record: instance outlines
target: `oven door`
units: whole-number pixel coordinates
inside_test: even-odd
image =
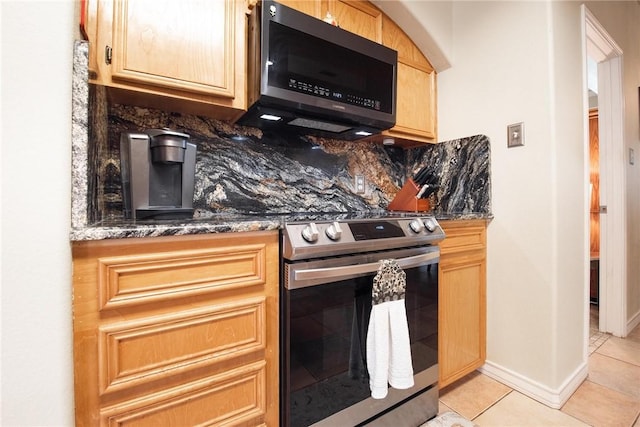
[[[289,426],[330,425],[358,425],[383,420],[383,425],[390,425],[388,411],[412,400],[419,401],[418,409],[397,411],[422,423],[437,414],[437,350],[438,288],[437,284],[439,249],[436,245],[422,247],[307,261],[284,262],[281,306],[281,341],[282,349],[281,383],[282,425]],[[389,393],[385,399],[371,399],[366,357],[366,338],[371,308],[371,294],[373,282],[380,260],[394,258],[406,273],[406,292],[405,299],[415,386],[406,390],[389,389]],[[398,425],[411,425],[411,420],[404,418]]]

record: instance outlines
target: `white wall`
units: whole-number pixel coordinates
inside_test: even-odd
[[[488,230],[488,271],[487,359],[496,366],[514,373],[551,394],[560,393],[560,386],[582,362],[583,336],[584,280],[585,214],[582,182],[584,165],[583,150],[581,65],[579,13],[573,19],[565,19],[561,4],[543,2],[454,2],[452,68],[438,75],[439,111],[439,139],[444,140],[480,133],[490,136],[491,146],[493,219]],[[511,148],[506,147],[506,125],[518,122],[525,123],[525,147]]]
[[[73,405],[71,295],[71,266],[69,236],[70,219],[71,91],[74,4],[70,1],[13,1],[1,0],[0,5],[1,49],[2,174],[1,235],[2,239],[1,272],[1,405],[0,426],[73,426]]]
[[[441,18],[452,21],[451,68],[438,74],[439,140],[447,140],[483,132],[491,139],[492,190],[493,219],[488,229],[488,337],[487,370],[550,405],[557,406],[586,374],[583,350],[586,338],[584,334],[588,247],[587,234],[586,150],[584,124],[580,2],[529,2],[453,1],[452,20],[446,13]],[[626,113],[625,144],[638,150],[638,94],[640,63],[636,41],[640,39],[640,6],[635,2],[589,2],[589,6],[624,50]],[[640,181],[636,167],[628,167],[629,260],[637,259],[640,251],[640,230],[637,224]],[[639,312],[640,303],[640,265],[629,262],[628,309],[630,319]],[[506,126],[521,121],[525,122],[525,147],[506,148]],[[435,7],[428,12],[432,21],[441,8]]]

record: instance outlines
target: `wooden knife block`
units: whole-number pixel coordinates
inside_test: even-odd
[[[405,183],[388,206],[388,210],[399,211],[421,212],[430,211],[430,205],[428,199],[419,199],[416,197],[421,188],[410,178]]]

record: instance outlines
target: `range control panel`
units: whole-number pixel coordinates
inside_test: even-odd
[[[337,255],[357,253],[421,245],[436,244],[446,236],[434,217],[414,217],[416,218],[377,219],[346,221],[323,221],[286,223],[283,232],[283,258],[290,260],[305,259]]]

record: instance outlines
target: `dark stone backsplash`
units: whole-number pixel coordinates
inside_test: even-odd
[[[213,213],[230,213],[339,212],[372,211],[385,209],[404,182],[425,165],[437,179],[439,187],[431,199],[435,213],[490,213],[489,142],[485,136],[477,136],[408,150],[364,142],[349,142],[281,134],[263,134],[260,130],[235,126],[211,119],[130,106],[112,105],[107,107],[104,88],[90,85],[90,135],[93,142],[88,152],[89,162],[89,217],[92,222],[122,218],[122,206],[119,152],[120,133],[127,131],[139,132],[153,128],[169,128],[189,134],[197,148],[194,202],[196,217]],[[364,194],[356,194],[354,185],[355,175],[364,175],[366,184]]]
[[[407,150],[407,164],[411,171],[417,171],[424,166],[428,167],[429,174],[437,177],[436,181],[439,187],[434,195],[435,203],[432,210],[439,215],[474,213],[491,214],[490,150],[489,138],[481,134],[471,137],[458,139],[415,149]]]

